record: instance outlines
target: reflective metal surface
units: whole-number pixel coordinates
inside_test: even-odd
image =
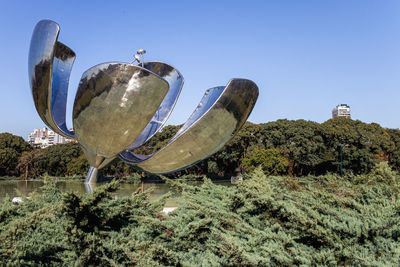
[[[168,82],[156,74],[138,66],[126,63],[104,63],[91,68],[84,73],[81,79],[76,96],[73,109],[73,124],[76,137],[79,142],[87,153],[102,157],[106,159],[112,158],[125,149],[136,139],[151,120],[158,109],[168,91],[169,87]],[[88,157],[90,165],[94,167],[100,167],[101,163],[97,162]]]
[[[230,81],[226,87],[217,87],[209,89],[194,112],[187,121],[169,143],[152,155],[144,156],[140,155],[136,155],[129,151],[125,151],[120,154],[121,158],[128,162],[133,163],[140,168],[148,172],[155,173],[167,173],[176,171],[191,166],[199,161],[208,157],[222,148],[224,144],[232,138],[242,126],[250,114],[254,106],[258,96],[258,88],[255,83],[249,80],[241,79],[234,79]]]
[[[28,65],[28,70],[33,98],[37,112],[45,124],[59,134],[67,137],[74,138],[73,132],[69,131],[65,122],[66,104],[69,78],[73,63],[75,59],[75,53],[68,47],[57,41],[59,30],[59,25],[53,21],[45,20],[41,20],[36,26],[33,33],[30,46]]]
[[[176,69],[169,65],[165,63],[159,62],[145,62],[143,67],[157,74],[161,77],[165,79],[169,84],[169,90],[157,111],[150,122],[135,141],[129,146],[128,150],[132,150],[142,145],[146,142],[155,134],[156,134],[165,123],[169,117],[176,103],[180,93],[183,86],[184,80],[182,75]]]
[[[65,120],[66,106],[69,78],[76,54],[65,45],[57,41],[60,29],[57,23],[47,20],[42,20],[35,26],[30,46],[28,68],[33,99],[38,113],[46,125],[59,134],[78,140],[91,166],[86,179],[86,184],[95,183],[99,170],[108,164],[118,155],[124,160],[148,172],[165,173],[176,171],[194,164],[218,151],[244,124],[254,106],[258,96],[258,88],[252,81],[241,79],[232,79],[226,87],[215,87],[207,90],[202,100],[188,120],[168,144],[152,155],[136,155],[130,151],[140,147],[159,131],[170,115],[180,94],[184,81],[180,72],[170,65],[160,62],[143,62],[144,48],[138,51],[142,59],[138,65],[118,62],[105,63],[94,66],[85,72],[81,79],[75,99],[73,110],[73,121],[74,131],[68,130]]]

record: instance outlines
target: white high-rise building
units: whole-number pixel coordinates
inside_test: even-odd
[[[350,112],[350,106],[346,104],[338,104],[332,111],[332,118],[341,117],[345,117],[349,118],[351,117]]]
[[[45,148],[52,145],[59,144],[63,144],[69,142],[70,140],[58,134],[51,130],[46,129],[48,128],[45,128],[41,129],[34,129],[32,133],[28,136],[28,143],[36,147]]]

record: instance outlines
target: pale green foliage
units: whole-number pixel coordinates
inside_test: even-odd
[[[165,216],[160,212],[164,204],[164,199],[151,203],[148,199],[149,192],[137,193],[127,198],[114,199],[112,193],[118,184],[112,183],[97,189],[90,195],[62,194],[51,182],[45,186],[42,194],[35,193],[21,204],[12,204],[8,198],[0,206],[0,259],[3,265],[104,266],[128,265],[133,266],[293,266],[349,265],[398,266],[400,262],[400,203],[397,186],[388,182],[354,184],[355,177],[349,177],[349,180],[332,175],[302,178],[277,177],[273,176],[267,177],[259,167],[250,178],[234,186],[225,187],[216,185],[206,178],[201,186],[188,185],[180,182],[170,181],[174,191],[181,192],[179,208]]]
[[[378,163],[377,163],[375,167],[372,171],[372,175],[378,177],[379,181],[386,181],[393,184],[397,184],[398,182],[398,176],[396,172],[392,170],[393,169],[389,166],[387,161],[383,161]]]
[[[349,178],[356,184],[361,184],[359,183],[372,185],[378,183],[384,183],[396,190],[399,184],[399,178],[397,173],[390,167],[386,161],[382,161],[384,162],[378,162],[372,170],[370,175],[359,175],[357,176],[349,175]]]

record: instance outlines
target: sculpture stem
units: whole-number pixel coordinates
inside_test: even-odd
[[[95,184],[97,181],[98,173],[98,169],[92,166],[90,166],[89,170],[86,177],[85,183],[88,184]]]

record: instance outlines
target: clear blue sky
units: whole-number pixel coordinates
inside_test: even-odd
[[[226,84],[230,78],[247,78],[256,82],[260,89],[260,95],[249,121],[258,123],[272,121],[283,118],[292,119],[303,119],[322,122],[330,118],[332,108],[341,102],[351,105],[353,118],[368,122],[376,122],[385,127],[400,129],[400,1],[345,0],[341,1],[176,1],[0,1],[0,59],[0,132],[9,132],[26,138],[32,129],[44,126],[35,110],[30,91],[27,72],[28,51],[32,30],[40,19],[52,19],[62,26],[59,40],[73,49],[77,55],[70,82],[68,101],[68,122],[71,127],[72,106],[79,79],[85,70],[96,64],[109,61],[130,61],[137,48],[147,49],[146,60],[161,60],[179,68],[185,79],[185,86],[168,124],[179,124],[184,122],[195,108],[207,88]]]

